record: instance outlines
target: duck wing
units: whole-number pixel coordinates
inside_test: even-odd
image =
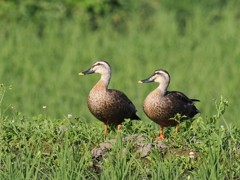
[[[178,99],[186,102],[187,103],[194,103],[194,101],[199,102],[201,101],[197,99],[190,99],[184,94],[178,91],[168,91],[167,90],[166,95],[169,95],[174,94],[175,98],[174,96],[175,100],[177,97]]]
[[[195,116],[198,112],[199,113],[201,112],[195,107],[194,102],[197,101],[199,102],[199,100],[195,99],[190,99],[184,94],[180,92],[176,91],[170,91],[166,93],[166,96],[170,96],[169,98],[173,100],[174,100],[174,107],[175,107],[179,109],[179,112],[182,111],[182,113],[186,115],[191,118]]]
[[[108,89],[109,97],[110,95],[111,100],[117,104],[118,104],[119,108],[122,108],[124,112],[125,111],[128,111],[127,115],[129,113],[130,113],[130,117],[129,117],[130,119],[141,120],[135,113],[137,112],[136,108],[129,98],[122,92],[118,90],[112,89]]]

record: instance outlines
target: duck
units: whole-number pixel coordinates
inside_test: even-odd
[[[159,86],[149,94],[148,94],[143,103],[143,110],[147,117],[159,125],[160,125],[160,130],[159,137],[153,139],[158,140],[165,139],[164,132],[164,127],[171,126],[175,126],[178,133],[179,123],[186,119],[193,118],[197,114],[201,112],[195,107],[194,102],[200,102],[200,100],[194,99],[189,99],[186,95],[181,92],[177,91],[167,91],[168,87],[170,83],[170,77],[169,73],[165,70],[161,69],[157,69],[149,78],[142,80],[138,81],[138,83],[142,83],[155,82],[159,83]]]
[[[108,130],[108,126],[110,123],[117,124],[117,130],[120,131],[122,123],[126,119],[137,120],[141,120],[136,114],[137,111],[134,105],[124,93],[118,90],[112,89],[107,89],[110,82],[111,76],[111,68],[108,62],[104,61],[97,61],[87,70],[78,74],[79,75],[85,75],[95,73],[102,75],[100,79],[91,90],[88,96],[87,104],[90,111],[96,118],[104,123],[104,135],[109,137]]]

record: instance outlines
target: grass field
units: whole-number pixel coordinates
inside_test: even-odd
[[[202,111],[202,117],[214,113],[214,99],[219,99],[221,95],[229,100],[229,110],[226,114],[226,121],[236,125],[240,125],[237,119],[240,103],[238,96],[240,87],[238,77],[240,52],[239,45],[239,28],[238,9],[229,5],[220,11],[210,11],[206,14],[200,9],[195,9],[195,14],[188,18],[183,35],[179,30],[174,13],[161,9],[152,15],[142,19],[136,16],[130,16],[122,25],[123,29],[115,29],[105,19],[97,31],[90,31],[87,23],[78,18],[67,21],[46,23],[41,37],[39,37],[39,27],[31,23],[6,23],[2,22],[0,31],[1,49],[0,59],[1,63],[0,74],[0,82],[7,86],[12,85],[13,89],[5,95],[4,103],[13,105],[15,111],[19,111],[28,116],[36,115],[42,112],[42,106],[47,106],[46,115],[51,117],[62,118],[68,114],[72,114],[76,117],[83,117],[90,121],[94,119],[87,109],[86,102],[89,91],[100,77],[95,75],[80,77],[78,73],[88,68],[95,62],[99,60],[107,60],[112,67],[112,77],[110,88],[118,89],[126,93],[136,106],[142,119],[146,119],[141,106],[144,99],[150,91],[155,88],[157,84],[147,84],[141,85],[136,82],[147,77],[159,68],[166,69],[171,74],[171,83],[168,90],[177,90],[183,92],[191,98],[201,99],[197,106]],[[212,22],[215,16],[221,18]]]
[[[150,1],[150,11],[145,14],[146,9],[140,13],[132,13],[126,14],[119,12],[108,17],[97,19],[99,27],[93,30],[86,16],[82,15],[64,19],[60,21],[51,21],[40,24],[30,21],[8,21],[7,19],[0,21],[0,119],[0,179],[107,179],[158,179],[239,179],[240,135],[238,115],[240,107],[239,93],[240,89],[239,79],[240,57],[240,16],[239,3],[231,1],[221,8],[203,8],[194,5],[188,15],[165,8],[155,1]],[[159,152],[155,147],[147,158],[135,158],[137,153],[134,149],[134,144],[122,145],[121,138],[135,134],[143,135],[148,143],[153,143],[152,139],[158,135],[159,127],[147,118],[142,109],[142,104],[145,98],[157,85],[156,83],[138,84],[137,82],[150,76],[155,70],[160,68],[168,71],[171,76],[171,83],[168,90],[176,90],[185,93],[188,97],[201,100],[195,105],[202,113],[196,116],[194,122],[188,121],[181,124],[179,135],[174,134],[174,128],[166,128],[166,138],[167,152]],[[87,97],[90,90],[99,79],[101,75],[95,74],[78,77],[78,73],[87,70],[97,60],[105,60],[112,66],[112,77],[109,87],[123,91],[135,105],[138,110],[137,114],[143,121],[126,121],[121,131],[118,135],[116,146],[96,165],[90,151],[105,140],[116,138],[115,126],[110,127],[110,137],[103,137],[103,124],[92,116],[87,107]],[[189,158],[189,152],[197,153],[197,157]],[[173,153],[177,150],[186,154]]]
[[[152,138],[157,136],[158,130],[151,124],[146,125],[141,121],[126,121],[123,125],[120,133],[116,133],[114,126],[110,126],[109,137],[103,135],[103,129],[101,121],[90,125],[83,119],[76,120],[72,117],[61,119],[57,119],[45,118],[40,115],[30,118],[24,117],[20,114],[15,114],[14,117],[1,117],[0,132],[0,140],[1,144],[0,149],[0,179],[19,180],[33,180],[44,179],[51,180],[97,179],[130,179],[134,180],[141,179],[202,179],[223,179],[232,180],[239,179],[240,138],[239,129],[234,126],[226,124],[219,126],[219,120],[223,115],[227,104],[226,100],[222,99],[215,102],[218,110],[214,116],[204,119],[200,117],[193,122],[189,121],[182,123],[180,131],[177,135],[170,129],[165,129],[165,134],[167,139],[162,141],[166,146],[165,150],[159,150]],[[136,150],[135,139],[124,142],[120,139],[137,134],[145,136],[144,145],[152,144],[149,155],[142,157],[140,151]],[[117,139],[110,151],[103,150],[104,154],[95,159],[90,151],[99,146],[98,144],[110,139]]]

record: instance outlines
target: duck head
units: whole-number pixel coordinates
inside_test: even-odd
[[[105,61],[98,61],[94,63],[87,71],[81,72],[77,75],[83,75],[95,73],[98,73],[102,75],[106,75],[106,74],[110,75],[111,73],[111,68],[109,64]]]
[[[167,84],[167,86],[170,82],[170,77],[169,73],[165,70],[161,69],[157,69],[159,70],[155,70],[155,71],[149,78],[142,80],[138,81],[138,83],[156,82],[157,82],[161,84]]]

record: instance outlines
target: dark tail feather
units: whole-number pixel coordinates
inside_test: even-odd
[[[196,99],[192,99],[190,100],[199,102],[201,101]]]
[[[193,118],[196,114],[201,113],[198,109],[194,106],[188,117]]]
[[[139,118],[136,114],[132,114],[134,115],[129,119],[134,120],[141,120],[141,118]]]

